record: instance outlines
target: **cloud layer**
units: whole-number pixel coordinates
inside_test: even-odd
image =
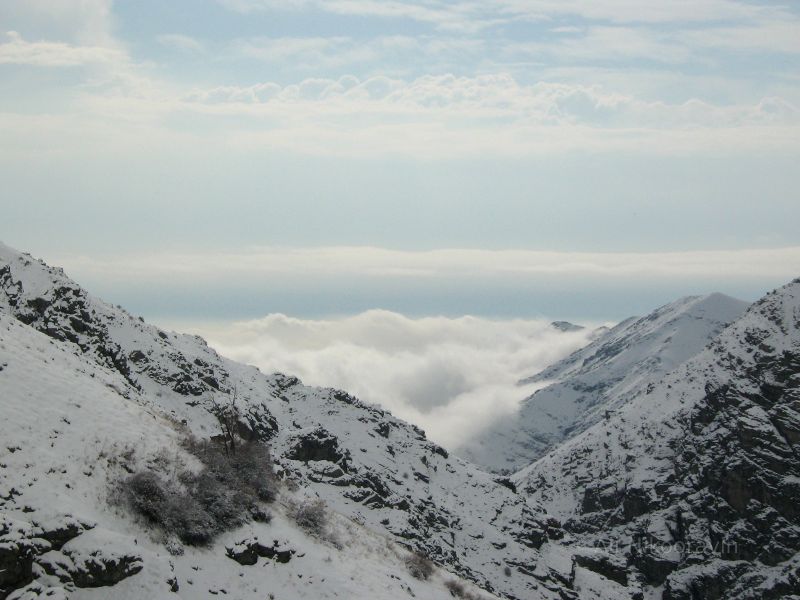
[[[516,386],[518,380],[537,371],[586,343],[591,330],[567,333],[558,331],[542,320],[491,320],[472,317],[451,318],[435,317],[412,319],[393,312],[373,310],[352,317],[330,320],[306,320],[273,314],[258,320],[240,322],[222,327],[207,326],[195,327],[194,331],[205,336],[213,347],[228,357],[255,365],[265,372],[278,371],[297,375],[307,384],[341,388],[390,410],[396,415],[420,426],[437,442],[452,447],[500,417],[511,413],[533,388]]]
[[[800,246],[793,247],[708,251],[662,252],[565,252],[526,250],[440,249],[424,251],[407,251],[373,247],[250,248],[237,251],[194,252],[190,253],[160,252],[156,254],[108,255],[103,257],[59,256],[56,261],[82,277],[126,280],[133,277],[142,282],[174,282],[178,280],[196,283],[210,279],[219,283],[272,276],[307,279],[319,278],[428,279],[447,277],[489,278],[498,277],[518,278],[527,276],[582,278],[603,278],[620,283],[643,278],[685,279],[763,279],[788,280],[800,273]]]

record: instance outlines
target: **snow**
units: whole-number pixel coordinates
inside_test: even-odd
[[[159,453],[178,456],[183,426],[202,438],[219,433],[212,402],[227,402],[235,390],[238,406],[255,431],[265,431],[281,472],[301,483],[299,493],[323,498],[331,510],[361,528],[344,554],[327,546],[319,549],[277,513],[269,529],[289,528],[281,536],[298,543],[298,553],[332,556],[334,567],[310,561],[304,585],[309,597],[324,597],[322,584],[310,574],[327,573],[327,582],[337,582],[332,593],[365,597],[382,588],[381,597],[408,596],[408,587],[419,597],[442,597],[443,574],[432,584],[410,581],[405,566],[395,556],[359,589],[354,564],[349,571],[337,563],[352,561],[351,552],[372,556],[360,545],[373,534],[385,545],[407,544],[431,555],[451,569],[520,597],[550,598],[556,595],[515,568],[509,577],[502,574],[507,565],[535,563],[538,554],[527,538],[542,529],[537,511],[491,476],[454,457],[426,439],[422,431],[336,390],[308,388],[292,377],[263,374],[256,369],[221,358],[198,337],[164,332],[86,293],[60,271],[6,248],[0,248],[0,283],[6,286],[0,317],[0,389],[6,416],[1,424],[0,497],[21,493],[2,505],[2,511],[28,520],[77,518],[98,523],[98,528],[137,540],[146,568],[114,587],[135,597],[136,578],[161,583],[171,563],[177,574],[189,575],[180,565],[206,554],[187,551],[183,557],[169,557],[162,545],[144,539],[141,525],[109,505],[112,483],[123,474],[120,456],[130,456],[129,470],[152,462]],[[299,439],[318,429],[335,440],[342,461],[290,459]],[[232,583],[240,574],[208,567],[208,581]],[[209,562],[239,568],[217,543]],[[299,575],[287,575],[284,592],[296,596]]]
[[[495,471],[505,470],[514,471],[531,463],[563,440],[579,433],[617,410],[638,392],[696,354],[730,323],[745,310],[748,304],[718,293],[705,296],[686,297],[661,307],[644,317],[627,319],[588,345],[522,383],[540,384],[541,388],[523,401],[518,412],[500,421],[456,451],[467,459]]]
[[[648,386],[638,388],[615,413],[562,444],[511,478],[534,504],[564,521],[582,519],[589,523],[578,541],[589,545],[611,539],[623,551],[638,520],[631,518],[629,526],[621,515],[609,515],[586,505],[587,499],[608,489],[609,508],[617,508],[619,501],[612,499],[631,489],[647,494],[656,508],[646,512],[641,522],[655,543],[674,544],[673,534],[667,524],[677,510],[701,510],[683,502],[699,502],[704,496],[691,496],[694,486],[704,491],[701,474],[682,473],[681,451],[690,444],[702,462],[729,461],[735,475],[740,462],[764,460],[756,465],[774,465],[779,486],[792,484],[781,472],[793,468],[796,450],[776,426],[776,417],[797,418],[766,408],[762,379],[757,374],[763,365],[777,365],[800,353],[800,281],[796,281],[752,306],[702,351]],[[708,406],[710,392],[735,385],[739,405]],[[690,579],[702,572],[716,573],[714,563],[705,563],[683,574]],[[712,410],[724,415],[700,428],[692,423]],[[754,527],[740,520],[743,536]],[[657,499],[667,496],[675,504],[666,506]],[[600,526],[603,521],[591,521],[592,515],[608,520],[608,525]],[[664,552],[662,556],[678,561],[679,555]],[[725,507],[725,489],[717,501]],[[749,509],[742,516],[755,519]],[[728,569],[731,561],[720,561]]]
[[[761,380],[741,375],[785,353],[800,353],[800,280],[762,300],[736,319],[742,303],[719,295],[679,300],[642,319],[632,319],[601,335],[594,343],[535,377],[537,383],[553,380],[546,392],[564,403],[541,431],[566,438],[542,457],[503,482],[432,443],[421,430],[337,390],[309,387],[289,376],[269,373],[222,358],[199,337],[165,332],[89,295],[61,272],[0,245],[0,530],[0,551],[30,546],[40,555],[34,568],[36,579],[14,598],[107,598],[110,588],[73,588],[62,580],[64,573],[103,571],[122,565],[128,572],[112,589],[113,598],[344,598],[448,598],[445,583],[461,576],[506,597],[530,600],[565,598],[577,591],[580,598],[659,597],[663,584],[642,585],[637,579],[626,587],[576,563],[575,557],[605,543],[612,568],[622,566],[634,532],[624,523],[605,522],[599,531],[569,527],[582,517],[588,490],[601,494],[635,489],[654,499],[667,484],[683,508],[688,508],[692,473],[676,481],[675,459],[687,443],[703,444],[712,458],[734,429],[756,445],[744,458],[787,466],[780,485],[796,490],[800,477],[792,466],[793,446],[777,429],[775,415],[750,397],[797,383],[773,373]],[[187,429],[202,438],[218,434],[214,403],[227,403],[234,396],[249,433],[270,444],[279,473],[298,487],[285,486],[271,509],[271,523],[251,523],[222,535],[209,548],[177,547],[113,500],[115,483],[130,472],[163,460],[194,464],[179,442]],[[709,392],[735,381],[743,399],[735,418],[709,422],[698,440],[690,420]],[[330,513],[330,535],[315,538],[293,523],[291,506],[303,498],[323,498]],[[261,556],[254,566],[242,566],[226,554],[255,539],[295,551],[287,563]],[[671,507],[642,515],[645,532],[657,542],[670,544],[674,515]],[[756,590],[793,584],[795,560],[761,568]],[[432,556],[442,565],[427,582],[412,578],[405,565],[409,547]],[[594,406],[576,408],[575,385],[598,385],[602,392]],[[691,571],[676,571],[666,583],[676,588],[717,565],[708,561]],[[63,547],[44,538],[60,527],[72,531]],[[729,319],[736,321],[702,349]],[[505,460],[511,445],[497,439]],[[793,427],[795,413],[778,415]]]
[[[132,518],[107,504],[110,483],[118,474],[113,462],[130,447],[140,463],[164,448],[179,454],[178,435],[170,421],[151,409],[120,394],[119,389],[137,399],[137,395],[117,374],[84,361],[69,345],[52,340],[0,312],[0,361],[5,365],[0,375],[0,396],[3,400],[4,417],[0,425],[0,496],[9,497],[12,489],[20,492],[13,502],[3,504],[0,516],[9,523],[10,532],[2,539],[7,542],[38,536],[35,521],[47,526],[88,523],[94,527],[70,541],[59,551],[46,553],[43,562],[79,565],[92,562],[98,556],[111,561],[125,555],[139,556],[145,569],[114,586],[114,598],[206,598],[215,591],[237,598],[264,598],[267,592],[278,598],[407,598],[411,592],[416,598],[435,599],[445,596],[444,582],[457,577],[439,571],[429,583],[413,579],[402,564],[407,552],[382,535],[375,534],[341,516],[335,517],[336,531],[343,541],[342,551],[308,536],[294,525],[279,506],[270,525],[253,524],[224,536],[209,549],[185,548],[183,556],[170,556],[156,538]],[[298,554],[288,565],[262,558],[258,566],[244,567],[224,556],[224,546],[253,535],[282,540]],[[107,598],[106,588],[74,590],[70,598]],[[170,593],[167,581],[175,576],[180,586],[178,594]]]

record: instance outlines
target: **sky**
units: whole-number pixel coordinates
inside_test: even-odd
[[[329,249],[328,258],[341,256],[341,248],[368,247],[379,251],[516,250],[593,255],[653,253],[779,249],[798,246],[800,112],[800,4],[783,2],[728,0],[497,0],[492,2],[420,0],[174,0],[170,2],[91,0],[5,0],[0,6],[0,156],[2,240],[68,265],[115,258],[122,264],[151,254],[253,256],[276,251]],[[755,294],[782,281],[779,277],[728,277],[727,291]],[[304,313],[351,312],[356,308],[339,299],[331,307],[299,307]],[[149,314],[174,312],[173,306],[141,303]],[[114,293],[94,271],[75,273]],[[688,279],[665,287],[677,293],[692,286]],[[407,309],[426,312],[422,298]],[[621,288],[637,281],[619,277]],[[265,309],[289,308],[291,300]],[[712,260],[705,275],[717,274]],[[153,284],[148,276],[136,288]]]
[[[56,264],[97,295],[169,328],[202,333],[226,354],[268,369],[291,370],[311,383],[344,387],[434,431],[435,439],[452,443],[453,422],[465,435],[494,414],[512,412],[523,395],[515,382],[587,341],[591,328],[565,337],[548,326],[549,319],[567,319],[593,326],[645,313],[680,296],[720,291],[750,301],[800,274],[800,3],[768,0],[219,0],[2,0],[0,15],[0,241]]]
[[[616,320],[685,294],[718,290],[752,299],[797,274],[800,212],[800,5],[789,2],[726,0],[512,0],[478,1],[376,0],[4,0],[0,5],[0,240],[62,265],[94,291],[154,319],[250,319],[276,312],[309,317],[341,316],[381,308],[417,315],[545,316]],[[269,265],[288,253],[309,256],[288,274]],[[211,257],[226,258],[218,281],[197,275]],[[660,265],[677,261],[692,267],[666,274]],[[137,264],[135,281],[125,270]]]

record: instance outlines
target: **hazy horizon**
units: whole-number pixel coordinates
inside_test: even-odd
[[[491,3],[402,0],[386,4],[367,0],[235,0],[152,2],[9,0],[0,4],[0,170],[3,182],[1,240],[66,266],[98,291],[152,315],[163,311],[101,278],[111,275],[72,267],[77,256],[96,262],[123,256],[173,263],[174,255],[242,257],[254,249],[292,249],[312,255],[321,248],[362,248],[415,253],[456,251],[556,253],[564,259],[529,273],[582,276],[570,259],[623,254],[744,252],[799,247],[800,131],[800,7],[783,3],[740,0],[677,2],[506,0]],[[716,260],[696,259],[705,273],[664,279],[662,269],[639,283],[664,290],[614,311],[611,296],[595,314],[607,319],[684,294],[716,290],[753,297],[786,277],[774,277],[774,258],[745,259],[744,273],[735,273],[735,255],[719,273]],[[398,305],[373,294],[364,305],[337,299],[329,310],[305,308],[286,275],[286,291],[270,279],[272,293],[289,299],[240,313],[252,317],[298,305],[298,314],[351,313],[379,307],[423,314],[489,312],[494,300],[470,304],[422,301]],[[560,313],[563,300],[581,291],[550,279],[540,289],[567,289],[554,297],[518,292],[538,306],[523,312],[519,300],[497,314]],[[586,280],[584,290],[630,284],[613,263],[606,281]],[[797,253],[777,256],[787,270],[800,271]],[[224,293],[221,289],[194,288],[215,297]],[[563,316],[582,316],[567,303]],[[349,255],[369,271],[375,264]],[[343,270],[329,255],[322,262]],[[402,258],[400,268],[419,266]],[[640,258],[634,268],[647,275]]]
[[[513,410],[515,377],[560,356],[548,352],[550,319],[597,324],[643,314],[680,297],[719,292],[750,301],[800,275],[800,77],[800,6],[774,1],[499,0],[492,2],[421,0],[240,0],[116,2],[112,0],[10,0],[0,3],[0,240],[60,267],[95,295],[159,324],[200,331],[240,358],[296,371],[318,383],[351,387],[421,423],[420,398],[439,395],[461,411],[448,412],[444,422],[476,419],[493,402]],[[445,330],[437,344],[408,343],[402,362],[380,337],[389,323],[409,337]],[[294,323],[289,332],[328,331],[324,349],[296,347],[276,332],[274,323]],[[376,328],[366,343],[354,343],[353,330]],[[391,392],[419,380],[426,383],[397,397]],[[266,322],[270,327],[253,340],[252,325]],[[538,331],[528,342],[519,333]]]

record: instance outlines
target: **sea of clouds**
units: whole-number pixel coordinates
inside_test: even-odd
[[[267,373],[278,371],[298,376],[305,384],[341,388],[368,402],[380,405],[399,417],[422,427],[431,439],[451,449],[495,420],[516,410],[522,400],[537,388],[530,386],[518,386],[518,380],[533,374],[587,343],[591,335],[592,327],[573,332],[562,332],[543,320],[519,319],[496,320],[467,316],[457,318],[439,317],[410,318],[390,311],[372,310],[353,316],[321,320],[300,319],[274,313],[260,319],[227,324],[196,326],[191,329],[205,337],[220,353],[233,359],[255,365]]]

